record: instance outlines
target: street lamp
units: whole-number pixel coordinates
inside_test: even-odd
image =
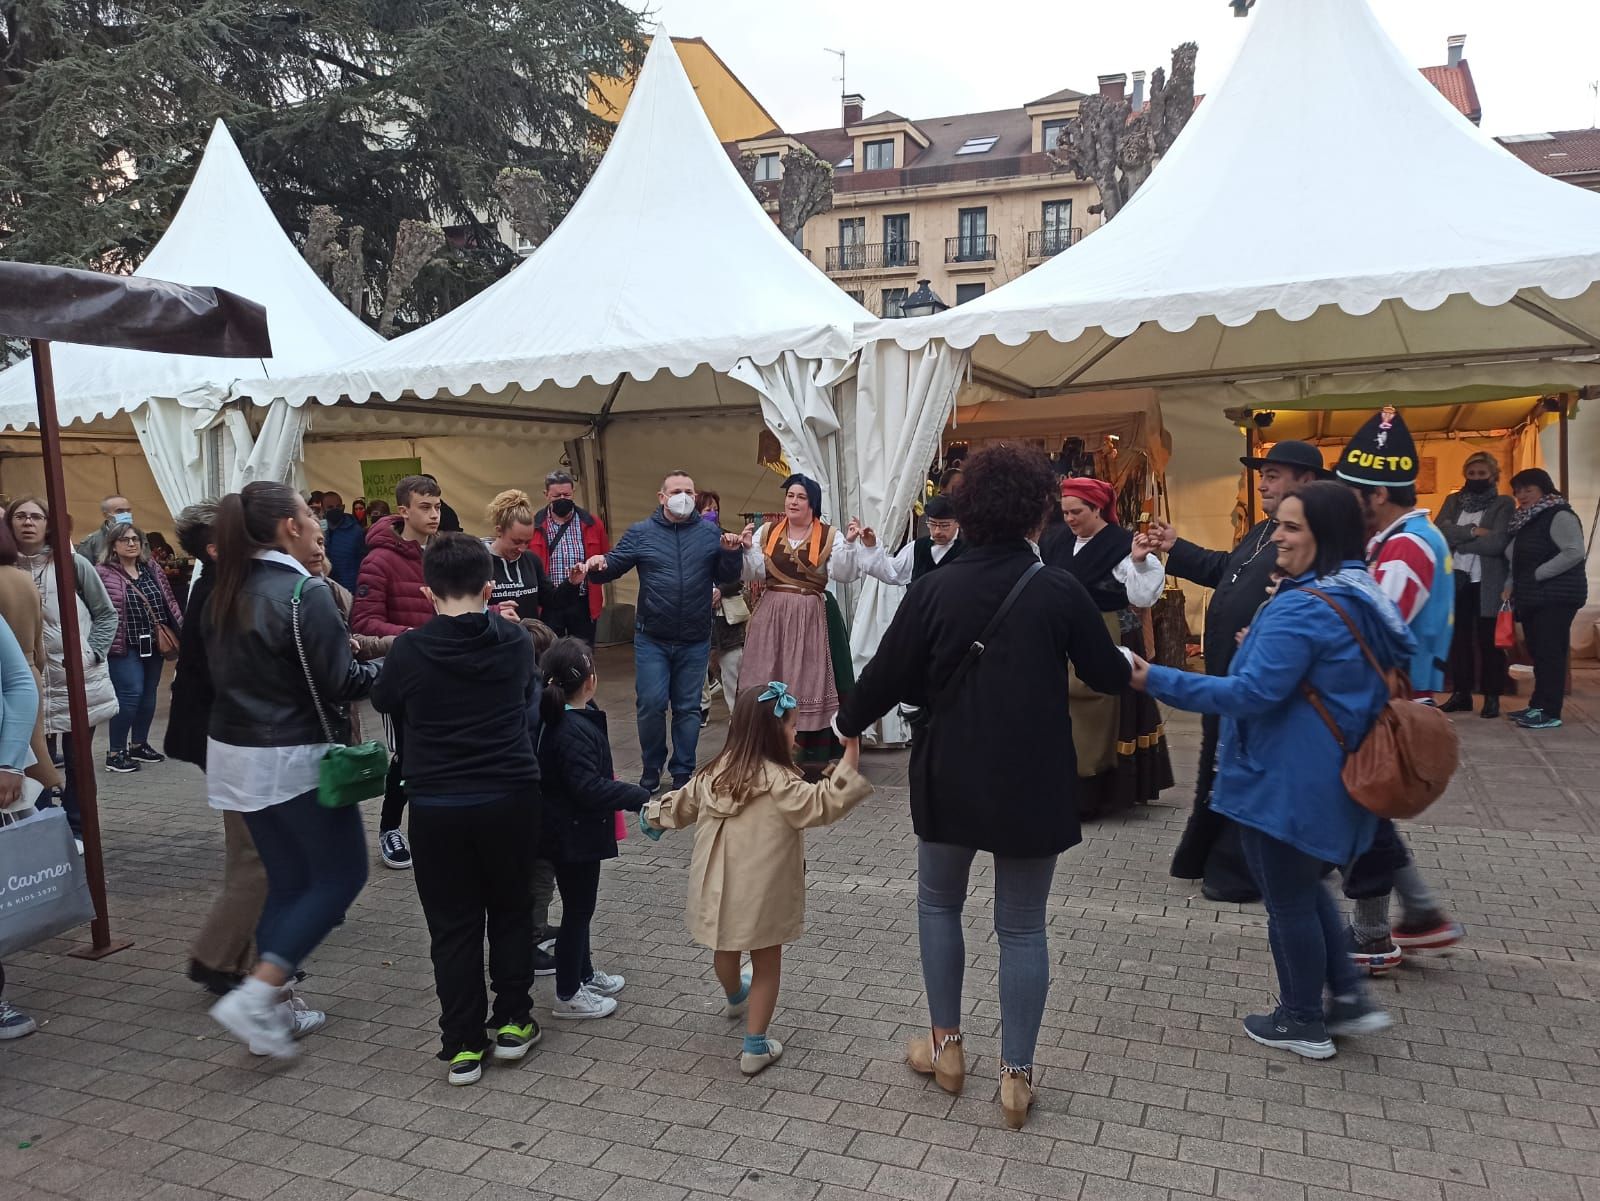
[[[902,317],[920,317],[933,315],[947,310],[950,306],[941,300],[930,288],[928,279],[919,279],[917,289],[904,298],[900,305]]]

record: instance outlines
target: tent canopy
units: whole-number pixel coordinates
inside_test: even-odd
[[[982,298],[930,318],[876,323],[867,333],[911,349],[935,338],[972,352],[973,375],[1019,392],[1282,380],[1266,397],[1371,389],[1359,377],[1397,368],[1426,367],[1428,388],[1492,382],[1508,397],[1600,379],[1596,365],[1562,360],[1600,353],[1600,197],[1531,171],[1459,115],[1402,57],[1380,28],[1365,0],[1263,0],[1235,65],[1129,205],[1113,221],[1050,261]],[[1484,365],[1523,360],[1498,375]]]
[[[222,121],[217,121],[187,195],[164,235],[135,273],[139,277],[227,289],[266,307],[272,357],[239,360],[73,345],[58,346],[53,354],[59,418],[63,425],[136,410],[155,398],[215,403],[239,377],[304,373],[358,354],[382,340],[330,294],[277,223]],[[23,361],[0,374],[0,428],[24,429],[36,422],[30,363]]]
[[[289,381],[246,382],[235,395],[306,403],[422,400],[430,410],[511,409],[533,417],[583,422],[600,415],[756,406],[757,392],[725,375],[744,359],[765,367],[789,352],[810,360],[848,356],[854,325],[870,317],[791,246],[744,183],[710,127],[668,37],[656,36],[614,138],[585,192],[549,239],[505,278],[440,319],[334,370]]]

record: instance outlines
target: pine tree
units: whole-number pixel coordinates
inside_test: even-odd
[[[638,15],[622,0],[300,0],[286,4],[231,0],[149,0],[132,7],[111,0],[0,0],[0,257],[131,271],[160,236],[188,185],[214,119],[224,117],[280,222],[297,237],[305,237],[314,207],[327,207],[348,229],[365,231],[359,254],[371,319],[397,307],[387,283],[397,240],[406,221],[453,227],[451,242],[418,273],[404,310],[415,320],[429,319],[464,299],[516,264],[493,224],[510,214],[494,183],[506,167],[537,171],[556,217],[575,201],[612,126],[587,110],[591,77],[623,77],[637,68],[644,46]]]

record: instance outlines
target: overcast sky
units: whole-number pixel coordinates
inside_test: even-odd
[[[849,89],[865,94],[867,113],[888,108],[913,118],[1013,107],[1066,86],[1093,92],[1098,75],[1153,68],[1169,61],[1171,47],[1187,39],[1199,42],[1198,88],[1215,87],[1253,19],[1236,19],[1225,0],[964,0],[806,0],[778,5],[764,0],[635,0],[677,36],[703,36],[784,128],[799,130],[839,124],[839,60],[823,49],[845,50]],[[1600,0],[1370,0],[1387,30],[1408,59],[1420,67],[1445,62],[1447,35],[1467,34],[1466,52],[1484,109],[1483,128],[1494,135],[1592,126],[1600,114],[1590,83],[1600,79]]]

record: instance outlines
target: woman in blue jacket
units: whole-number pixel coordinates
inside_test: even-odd
[[[1347,865],[1371,844],[1378,818],[1351,799],[1340,780],[1345,754],[1307,698],[1306,686],[1318,693],[1351,748],[1360,744],[1389,698],[1387,683],[1372,668],[1335,609],[1311,590],[1332,597],[1356,623],[1380,663],[1406,663],[1416,643],[1396,607],[1379,591],[1364,564],[1364,522],[1353,493],[1340,483],[1308,484],[1280,504],[1275,535],[1281,583],[1247,630],[1226,677],[1212,677],[1136,662],[1133,683],[1169,705],[1222,716],[1213,807],[1240,825],[1244,853],[1268,909],[1268,933],[1280,984],[1281,1003],[1275,1013],[1245,1018],[1245,1033],[1257,1042],[1321,1060],[1336,1053],[1330,1035],[1362,1034],[1387,1028],[1391,1018],[1369,1000],[1346,952],[1344,923],[1322,879],[1330,865]],[[1324,986],[1333,1000],[1324,1012]]]

